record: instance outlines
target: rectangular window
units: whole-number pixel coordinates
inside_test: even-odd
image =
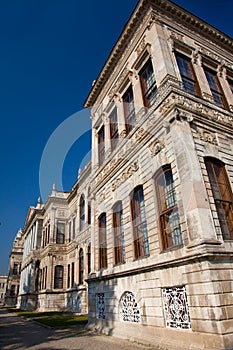
[[[18,275],[18,264],[16,263],[14,263],[13,270],[13,275],[16,275],[14,276]]]
[[[157,198],[158,207],[159,213],[159,219],[161,234],[163,248],[164,250],[172,247],[182,245],[182,236],[181,232],[180,221],[177,204],[176,194],[174,186],[174,182],[171,169],[170,167],[166,167],[160,172],[158,174],[155,179]]]
[[[176,59],[180,73],[182,79],[183,85],[184,90],[194,95],[200,95],[200,91],[195,74],[191,61],[191,59],[187,57],[180,54],[176,53]]]
[[[227,79],[232,93],[233,93],[233,79],[229,78]]]
[[[87,217],[88,225],[92,224],[91,223],[91,202],[88,202],[88,219]]]
[[[126,130],[127,134],[131,131],[134,126],[136,121],[134,103],[133,90],[131,85],[124,94],[122,99],[123,99],[124,116],[125,118]]]
[[[83,249],[81,248],[79,252],[79,284],[83,284],[84,278],[84,258]]]
[[[106,214],[104,213],[102,214],[101,214],[98,221],[99,221],[99,268],[102,269],[107,268],[107,249],[106,230]]]
[[[114,206],[113,211],[113,220],[114,240],[114,252],[115,264],[120,264],[125,262],[124,238],[123,221],[123,216],[122,205],[123,204],[119,203]]]
[[[118,120],[117,117],[117,108],[115,107],[111,113],[109,118],[110,120],[110,129],[111,147],[112,151],[116,148],[119,140]]]
[[[143,98],[144,102],[144,106],[149,108],[153,105],[156,100],[157,96],[157,88],[153,69],[151,59],[149,59],[145,65],[139,73],[142,90]]]
[[[71,285],[72,289],[74,286],[74,282],[75,270],[75,266],[74,262],[72,262],[71,267]]]
[[[99,165],[102,165],[104,161],[105,157],[105,137],[104,126],[102,126],[98,133],[98,155]]]
[[[219,80],[215,71],[210,69],[206,67],[204,67],[204,71],[213,97],[215,103],[220,107],[224,108],[228,108],[227,103],[220,84]]]
[[[74,217],[72,221],[73,221],[73,240],[75,238],[76,224],[76,217]]]
[[[132,223],[133,223],[134,245],[134,249],[135,259],[149,255],[149,245],[147,228],[145,208],[144,199],[143,189],[141,185],[134,190],[131,201]]]
[[[68,225],[70,226],[68,226],[69,228],[68,227],[69,232],[69,241],[70,243],[72,239],[71,230],[71,220]]]
[[[59,265],[55,266],[54,285],[54,289],[62,289],[63,287],[63,266]]]
[[[80,202],[80,231],[83,231],[85,227],[85,200],[84,195],[81,195]]]
[[[64,244],[65,240],[65,223],[58,222],[57,225],[56,243],[57,244]]]
[[[70,264],[68,264],[67,275],[67,288],[70,288]]]
[[[10,294],[10,296],[15,296],[16,292],[16,285],[11,285]]]
[[[207,158],[205,161],[206,167],[210,182],[212,190],[217,212],[219,221],[221,228],[223,237],[225,240],[229,240],[233,239],[233,196],[230,183],[223,163],[215,159]]]

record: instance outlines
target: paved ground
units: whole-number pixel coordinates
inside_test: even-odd
[[[0,350],[18,350],[31,349],[35,350],[39,349],[54,350],[71,350],[69,349],[78,350],[109,350],[136,350],[149,349],[142,346],[109,336],[99,335],[95,333],[84,331],[77,331],[69,329],[65,330],[53,330],[43,326],[31,320],[27,320],[20,317],[13,313],[8,313],[5,309],[0,309]]]

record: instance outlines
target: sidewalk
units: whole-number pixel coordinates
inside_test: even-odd
[[[41,349],[52,350],[105,350],[109,349],[114,350],[139,350],[148,349],[148,348],[126,341],[109,336],[100,335],[92,332],[84,331],[79,331],[75,332],[75,329],[54,330],[43,326],[31,320],[27,320],[20,317],[13,313],[8,313],[5,309],[0,309],[0,350],[32,350],[30,349],[37,350]]]

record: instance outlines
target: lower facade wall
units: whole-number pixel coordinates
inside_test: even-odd
[[[87,291],[86,287],[82,287],[74,290],[67,291],[53,292],[47,292],[49,291],[39,293],[35,293],[20,295],[18,303],[18,307],[22,310],[36,310],[40,312],[59,311],[64,311],[68,312],[77,313],[87,314]]]
[[[89,279],[89,325],[107,334],[112,334],[116,336],[154,345],[158,344],[164,349],[171,348],[176,349],[207,349],[212,350],[231,349],[233,345],[233,309],[232,286],[233,280],[231,263],[211,263],[206,261],[177,267],[161,269],[143,273],[132,274],[127,276],[109,279]]]

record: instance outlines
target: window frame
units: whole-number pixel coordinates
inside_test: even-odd
[[[58,221],[56,225],[56,244],[64,244],[65,242],[65,223],[60,221]],[[60,231],[59,227],[61,226],[61,224],[64,229],[64,231],[62,231],[64,232]]]
[[[113,224],[114,245],[114,261],[115,265],[121,264],[125,263],[125,254],[124,239],[123,218],[123,213],[122,202],[120,201],[113,206],[112,222]]]
[[[106,226],[107,220],[106,213],[102,213],[99,217],[98,219],[99,235],[99,269],[106,269],[107,267],[107,241]]]
[[[144,106],[148,108],[152,107],[157,98],[158,91],[155,76],[152,62],[151,58],[148,58],[141,69],[140,68],[139,74],[141,86],[141,90],[143,98]]]
[[[143,186],[139,185],[132,191],[131,196],[130,202],[133,231],[134,256],[135,260],[149,256],[149,242],[147,226],[146,213],[146,208],[144,199],[144,195]],[[142,230],[143,234],[140,234]]]
[[[64,273],[64,269],[63,265],[56,265],[54,268],[54,289],[63,289],[63,281]]]
[[[122,97],[124,114],[125,122],[126,132],[128,135],[133,128],[136,122],[136,118],[134,100],[134,96],[133,91],[132,84],[128,86]]]
[[[113,151],[116,149],[119,141],[119,135],[118,118],[118,113],[117,108],[115,105],[109,116],[110,130],[111,149]]]
[[[183,240],[178,207],[175,188],[174,184],[174,180],[171,167],[170,165],[166,165],[158,170],[154,177],[155,189],[157,202],[158,218],[159,227],[162,246],[162,251],[173,249],[177,249],[183,245]],[[163,183],[160,187],[159,182]],[[169,178],[166,178],[168,173]],[[172,224],[175,222],[176,226]]]
[[[175,51],[175,56],[177,64],[182,81],[183,87],[185,91],[194,95],[195,96],[201,96],[201,92],[199,84],[194,70],[191,58],[186,55],[181,53],[177,51]],[[181,67],[181,61],[178,60],[182,60],[182,64],[184,62],[188,64],[188,69],[186,69],[184,63]],[[193,87],[193,89],[189,89],[187,84],[191,84]]]
[[[79,253],[79,283],[81,286],[84,282],[84,253],[83,248],[80,248]]]
[[[219,222],[222,234],[224,241],[229,240],[233,240],[233,195],[231,186],[227,172],[225,166],[225,164],[218,159],[210,157],[207,157],[204,159],[206,168],[215,204]],[[219,170],[219,175],[218,177],[217,170]],[[228,220],[230,216],[230,221]],[[229,210],[229,213],[226,211]]]
[[[224,92],[219,80],[217,73],[217,71],[213,68],[212,68],[207,65],[203,65],[203,69],[213,98],[215,104],[221,108],[228,109],[229,109],[226,98],[224,94]],[[221,103],[219,102],[221,99]]]
[[[103,124],[98,131],[97,136],[98,134],[98,161],[99,165],[102,165],[105,159],[105,127]]]
[[[83,193],[80,198],[80,204],[79,211],[80,215],[79,222],[79,227],[80,231],[83,231],[85,228],[85,197]]]

